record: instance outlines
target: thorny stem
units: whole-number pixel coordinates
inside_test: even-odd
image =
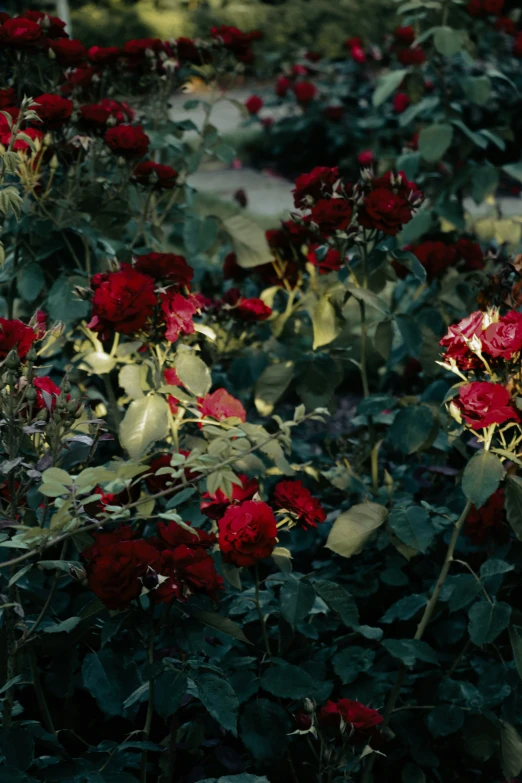
[[[427,604],[414,636],[415,641],[421,640],[427,627],[431,620],[443,586],[450,568],[458,539],[464,525],[472,507],[471,501],[467,501],[465,507],[455,525],[441,570],[431,596]],[[398,672],[394,686],[389,696],[383,715],[382,729],[386,730],[389,724],[390,718],[395,709],[396,703],[399,696],[406,673],[406,668],[402,665]],[[361,783],[369,783],[375,759],[375,754],[371,754],[367,759],[364,771],[362,776]]]
[[[259,570],[256,562],[255,571],[255,602],[258,614],[261,627],[263,640],[266,653],[267,653],[270,657],[271,653],[265,620],[263,615],[262,608],[260,603],[259,586],[260,583],[259,578]]]
[[[146,718],[143,732],[146,742],[149,738],[154,710],[154,682],[152,678],[149,679],[149,692]],[[152,624],[148,643],[147,652],[148,662],[151,667],[154,662],[154,652],[155,630],[154,624]],[[145,749],[142,754],[141,767],[141,783],[147,783],[147,752]]]

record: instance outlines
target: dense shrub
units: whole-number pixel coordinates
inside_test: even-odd
[[[305,783],[515,780],[522,770],[522,650],[518,576],[522,522],[520,357],[522,349],[520,222],[494,210],[473,219],[465,210],[520,180],[517,134],[518,37],[516,15],[500,17],[504,4],[433,2],[404,4],[404,24],[385,45],[389,68],[359,40],[349,41],[350,63],[304,65],[280,75],[279,98],[297,101],[291,134],[299,140],[310,115],[324,118],[323,104],[344,106],[347,86],[357,94],[346,155],[342,134],[296,177],[292,216],[266,234],[239,210],[225,219],[204,211],[187,179],[208,155],[230,164],[235,154],[212,126],[212,105],[227,98],[220,86],[254,68],[259,33],[215,27],[205,39],[133,39],[121,47],[86,46],[68,38],[61,20],[36,12],[0,20],[1,106],[2,313],[0,319],[2,666],[2,776],[13,781]],[[202,128],[170,116],[169,99],[195,72],[210,82]],[[267,109],[250,98],[244,112],[262,120]]]

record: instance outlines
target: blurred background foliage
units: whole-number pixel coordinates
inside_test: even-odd
[[[368,40],[378,40],[383,33],[394,26],[396,4],[391,0],[99,0],[88,2],[81,0],[69,0],[73,34],[88,44],[117,45],[129,39],[150,35],[165,38],[184,36],[191,37],[207,34],[210,27],[222,24],[233,25],[242,29],[259,29],[264,32],[269,48],[291,52],[297,48],[314,49],[329,57],[338,56],[342,51],[344,40],[350,36],[360,36]],[[1,4],[9,13],[21,13],[27,8],[27,0],[20,2],[12,0]],[[56,12],[56,3],[32,1],[31,7]]]

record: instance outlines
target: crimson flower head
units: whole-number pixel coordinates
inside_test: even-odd
[[[9,88],[0,89],[0,110],[3,110],[8,107],[14,105],[17,99],[16,91],[11,87],[7,87]]]
[[[87,570],[89,587],[102,601],[110,609],[116,610],[125,608],[142,593],[145,579],[149,571],[154,573],[160,557],[160,551],[143,539],[133,540],[130,528],[121,528],[115,533],[94,533],[95,544],[83,552],[83,556],[88,562]]]
[[[229,506],[222,519],[218,522],[219,534],[219,544],[224,560],[238,567],[248,567],[269,556],[275,548],[277,536],[277,527],[274,515],[270,507],[265,502],[248,500],[237,505]]]
[[[420,46],[400,49],[397,54],[398,59],[401,64],[406,66],[413,65],[421,65],[427,60],[424,52]]]
[[[483,0],[483,7],[485,12],[492,15],[499,16],[502,12],[505,4],[505,0]]]
[[[43,410],[52,411],[55,409],[57,400],[61,392],[60,387],[55,384],[49,376],[40,377],[34,378],[32,382],[37,392],[36,399],[34,403],[34,408],[38,411]],[[68,399],[71,397],[68,394]]]
[[[304,106],[308,104],[317,96],[317,88],[312,82],[306,81],[300,81],[295,84],[292,89],[293,89],[297,102]]]
[[[339,182],[339,171],[337,167],[317,167],[308,173],[303,174],[297,177],[293,191],[294,199],[294,203],[297,208],[305,208],[310,206],[315,202],[328,196],[332,196],[336,187]]]
[[[94,45],[88,49],[88,59],[93,63],[97,65],[103,65],[101,66],[112,64],[118,61],[122,54],[122,50],[118,47],[111,46],[109,47],[102,47]]]
[[[256,115],[262,108],[264,104],[263,100],[257,95],[253,95],[245,101],[245,106],[248,111],[251,115]]]
[[[457,251],[455,246],[447,244],[441,241],[429,240],[412,247],[406,248],[414,253],[426,271],[428,282],[439,277],[450,267],[456,265],[457,255]]]
[[[288,480],[280,481],[276,486],[272,498],[272,503],[276,508],[283,509],[289,512],[304,529],[315,527],[326,520],[326,514],[319,501],[313,497],[309,490],[304,486],[300,480]]]
[[[357,701],[348,699],[340,699],[336,702],[329,700],[323,708],[318,712],[318,722],[321,727],[331,726],[336,728],[341,726],[341,720],[347,725],[361,731],[369,731],[383,722],[383,717],[378,711],[368,707]]]
[[[275,85],[275,92],[278,97],[285,97],[290,89],[291,87],[291,80],[284,76],[281,76],[277,78]]]
[[[73,109],[73,102],[65,98],[52,94],[43,94],[33,99],[37,105],[34,108],[44,125],[50,128],[56,128],[64,124],[71,116]]]
[[[491,495],[483,506],[479,508],[473,507],[468,515],[464,531],[474,545],[478,545],[482,544],[491,536],[501,541],[506,539],[509,535],[509,528],[506,522],[505,503],[505,493],[503,488],[499,488],[496,492]]]
[[[375,154],[373,150],[367,149],[369,150],[364,150],[359,153],[357,157],[358,162],[360,166],[364,167],[368,167],[372,165],[375,161]]]
[[[441,339],[439,344],[446,349],[445,360],[448,361],[452,359],[456,362],[457,367],[462,370],[468,370],[477,365],[478,357],[473,353],[469,347],[469,342],[474,337],[480,338],[483,330],[484,314],[480,311],[475,311],[457,324],[450,326],[446,335]]]
[[[379,230],[386,234],[393,236],[399,233],[403,225],[409,222],[413,215],[414,204],[422,198],[422,194],[414,183],[408,181],[402,172],[395,176],[390,172],[384,176],[373,180],[371,189],[358,211],[357,217],[359,224],[365,228]]]
[[[174,342],[179,338],[180,334],[190,334],[194,333],[195,329],[193,321],[193,317],[197,314],[199,307],[196,297],[190,296],[186,297],[174,290],[170,290],[166,293],[160,295],[161,304],[161,308],[165,323],[165,338],[170,342]]]
[[[476,429],[486,428],[494,424],[501,424],[510,420],[519,420],[519,415],[513,407],[509,391],[502,385],[489,382],[473,382],[460,387],[458,399],[452,401],[451,406],[454,406],[469,427]]]
[[[202,501],[200,505],[201,512],[211,519],[218,520],[223,516],[227,508],[232,504],[240,503],[252,499],[259,489],[258,483],[256,479],[250,479],[246,474],[238,474],[241,484],[233,484],[232,497],[228,498],[226,494],[220,489],[213,493],[205,492],[202,496]]]
[[[168,165],[156,163],[152,161],[145,161],[135,166],[132,176],[132,180],[137,183],[147,187],[154,187],[161,190],[170,189],[176,186],[178,175],[178,171]]]
[[[522,349],[522,313],[511,311],[501,317],[497,323],[490,324],[481,334],[482,350],[490,356],[496,358],[500,357],[504,359],[509,360]]]
[[[201,417],[210,417],[219,421],[223,421],[232,417],[237,418],[244,423],[246,420],[246,412],[241,402],[230,394],[223,387],[213,392],[208,394],[203,398],[197,399]]]
[[[361,64],[365,63],[367,58],[363,47],[359,45],[356,45],[351,48],[350,53],[352,58],[356,63]]]
[[[143,157],[148,151],[150,140],[141,125],[134,126],[130,125],[121,125],[107,130],[104,136],[104,140],[107,146],[116,154],[129,159]]]
[[[43,32],[41,27],[37,22],[25,17],[15,17],[6,19],[0,28],[0,40],[4,45],[8,45],[14,48],[24,49],[37,43],[43,36]]]
[[[337,230],[346,230],[349,226],[352,220],[353,212],[353,207],[352,202],[342,198],[322,198],[312,206],[310,214],[310,220],[318,226],[320,232],[327,235]]]
[[[259,298],[241,298],[231,312],[235,317],[242,321],[254,323],[255,322],[267,320],[272,315],[272,309],[268,306]]]
[[[479,243],[465,237],[461,237],[456,244],[456,249],[459,256],[463,259],[465,263],[464,267],[466,271],[481,269],[484,267],[484,255],[481,247]]]
[[[4,361],[11,349],[16,348],[20,359],[25,358],[33,343],[37,338],[37,334],[33,329],[17,319],[10,319],[0,318],[0,360]]]
[[[319,269],[319,274],[321,275],[340,270],[343,266],[343,258],[340,252],[334,248],[321,248],[326,251],[324,254],[319,251],[320,246],[316,245],[310,249],[307,255],[307,260]]]
[[[183,256],[169,253],[161,253],[153,252],[145,255],[137,256],[135,259],[134,269],[142,273],[150,276],[157,280],[167,280],[172,284],[188,286],[193,279],[194,271],[187,263]]]
[[[396,43],[402,46],[411,46],[415,39],[415,32],[413,26],[398,26],[394,31],[393,35]]]
[[[102,339],[108,339],[114,331],[124,334],[131,334],[142,330],[157,304],[157,297],[155,291],[153,278],[137,271],[125,263],[120,271],[92,277],[91,284],[95,290],[92,301],[92,317],[88,327],[102,335]]]
[[[394,95],[392,103],[394,111],[399,114],[404,112],[407,109],[411,102],[409,96],[403,92],[399,92]]]
[[[79,65],[87,59],[87,51],[83,44],[79,40],[73,39],[60,38],[56,40],[50,41],[50,46],[55,56],[57,62],[61,65],[69,67]]]

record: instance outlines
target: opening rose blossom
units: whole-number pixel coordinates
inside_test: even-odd
[[[230,505],[222,518],[218,523],[219,533],[219,544],[224,560],[238,567],[248,567],[269,556],[275,548],[277,536],[277,529],[276,522],[272,509],[265,502],[248,500],[237,505]]]

